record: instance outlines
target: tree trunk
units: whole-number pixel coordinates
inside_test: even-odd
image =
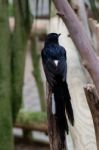
[[[14,148],[13,143],[12,126],[12,122],[11,105],[10,99],[11,93],[11,87],[10,76],[11,78],[10,69],[10,59],[11,53],[9,45],[10,39],[10,34],[8,24],[8,4],[7,0],[0,0],[0,150],[13,150]]]
[[[91,36],[89,28],[87,15],[84,3],[84,1],[80,0],[71,0],[74,2],[71,2],[71,4],[76,6],[73,6],[77,8],[77,14],[83,26],[86,31],[87,34],[91,41]]]
[[[84,71],[79,59],[79,55],[76,48],[73,43],[70,37],[68,37],[68,31],[65,26],[62,20],[61,19],[59,23],[58,17],[55,17],[50,20],[50,32],[62,33],[59,39],[59,43],[66,49],[67,55],[67,67],[68,65],[67,71],[68,69],[67,76],[67,80],[71,97],[71,102],[73,107],[74,117],[74,127],[71,127],[70,123],[69,126],[69,130],[70,128],[69,136],[71,135],[73,141],[73,145],[75,150],[85,150],[83,149],[92,150],[96,150],[96,141],[95,136],[94,127],[91,114],[88,106],[83,88],[83,86],[87,84],[88,83],[85,72]],[[68,144],[70,146],[72,146],[71,142],[69,139]],[[85,139],[87,138],[85,137],[91,137],[89,138]],[[86,115],[86,120],[85,118]],[[69,146],[68,149],[70,148]],[[57,25],[58,23],[58,27]]]
[[[95,48],[95,51],[99,57],[99,23],[95,20],[91,18],[89,20],[89,24],[92,36],[93,44]]]
[[[12,60],[11,64],[12,78],[12,102],[13,122],[15,122],[17,115],[22,103],[22,91],[24,79],[24,74],[25,60],[26,48],[27,40],[30,28],[29,21],[29,16],[28,11],[29,11],[27,7],[28,6],[27,3],[29,1],[25,0],[23,1],[21,0],[14,0],[14,7],[15,25],[15,29],[13,33],[11,38],[12,42]]]
[[[61,16],[70,33],[71,38],[72,38],[76,46],[79,51],[80,54],[83,59],[84,63],[83,61],[85,67],[86,67],[92,78],[95,84],[96,88],[99,94],[99,61],[95,54],[90,40],[86,34],[86,33],[83,27],[75,14],[69,4],[67,0],[61,0],[61,4],[59,0],[53,0],[54,3],[58,11],[58,15]]]
[[[78,9],[76,11],[78,12],[76,13],[82,24],[84,29],[85,29],[86,33],[90,40],[91,42],[92,40],[91,33],[89,28],[89,24],[87,14],[85,7],[84,1],[80,0],[72,0],[71,3],[72,7]],[[92,81],[89,75],[89,74],[85,68],[83,68],[86,75],[86,77],[89,83],[92,83]],[[78,57],[80,57],[80,61],[82,62],[82,60],[80,56]]]

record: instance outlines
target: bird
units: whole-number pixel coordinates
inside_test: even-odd
[[[71,99],[69,91],[66,76],[67,78],[67,60],[66,51],[64,47],[59,44],[59,38],[61,34],[54,33],[50,33],[46,36],[45,40],[44,47],[41,52],[41,55],[43,67],[47,81],[52,90],[53,96],[54,94],[55,108],[55,113],[56,119],[58,126],[61,138],[63,139],[61,140],[65,140],[65,136],[64,133],[66,130],[67,134],[69,133],[69,129],[67,120],[67,116],[72,126],[74,126],[74,116],[73,109],[71,103]]]

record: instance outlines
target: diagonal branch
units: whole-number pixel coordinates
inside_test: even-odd
[[[94,51],[90,40],[86,34],[86,33],[82,25],[78,19],[75,13],[74,13],[67,0],[61,0],[61,2],[60,4],[60,0],[53,0],[54,4],[55,4],[56,8],[58,11],[59,16],[61,17],[68,29],[70,33],[70,35],[74,42],[84,62],[84,64],[92,78],[94,82],[98,92],[99,94],[99,69],[98,65],[99,67],[99,62]]]

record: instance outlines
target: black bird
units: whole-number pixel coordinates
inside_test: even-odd
[[[55,102],[55,106],[56,112],[55,111],[56,119],[58,124],[61,137],[64,141],[65,137],[64,132],[66,129],[67,135],[69,131],[68,126],[67,120],[66,118],[66,114],[67,114],[69,120],[72,125],[74,125],[74,118],[73,111],[71,103],[71,98],[69,92],[67,83],[66,79],[67,71],[67,66],[66,59],[67,61],[66,55],[66,51],[63,47],[59,45],[58,39],[60,35],[61,34],[51,33],[49,34],[48,34],[45,40],[45,44],[43,49],[41,53],[43,66],[46,77],[48,82],[52,89],[52,91],[54,95]],[[65,114],[65,108],[67,113]]]

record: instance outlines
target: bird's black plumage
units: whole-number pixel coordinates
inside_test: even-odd
[[[70,96],[66,79],[67,71],[67,64],[66,59],[67,61],[66,54],[66,49],[65,51],[64,47],[60,46],[58,40],[59,34],[53,33],[49,33],[51,34],[48,34],[45,40],[45,44],[43,49],[41,53],[43,65],[44,70],[47,80],[49,84],[52,88],[52,92],[54,93],[55,104],[56,108],[56,116],[57,122],[59,126],[59,129],[61,137],[64,141],[65,137],[64,132],[66,130],[68,134],[68,125],[65,113],[65,108],[67,113],[67,115],[69,120],[72,125],[74,124],[74,118],[73,111],[70,99],[71,99]],[[54,62],[57,61],[57,64]]]

